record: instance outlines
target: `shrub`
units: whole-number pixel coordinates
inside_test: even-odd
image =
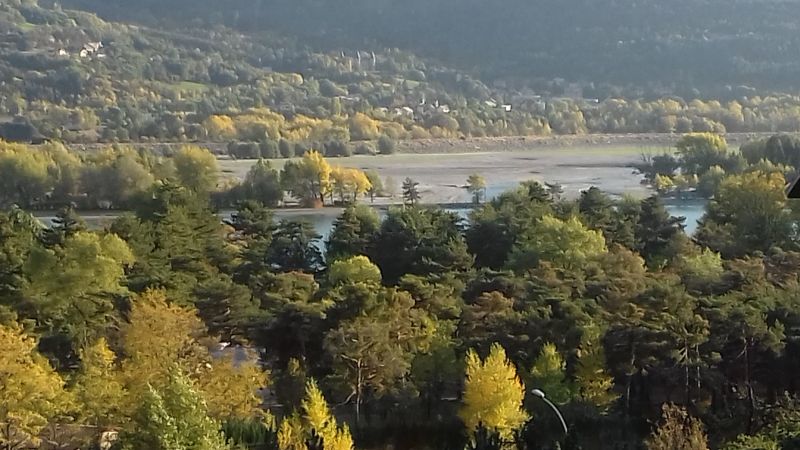
[[[378,143],[378,148],[381,154],[393,154],[396,148],[396,144],[394,140],[387,136],[384,135],[379,138]]]
[[[262,158],[271,159],[275,159],[280,157],[281,153],[279,148],[279,144],[273,140],[267,140],[260,143],[260,153]]]

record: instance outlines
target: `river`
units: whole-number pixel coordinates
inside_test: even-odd
[[[305,220],[312,224],[317,232],[321,236],[320,245],[326,240],[341,209],[337,208],[327,208],[323,210],[303,209],[278,209],[273,212],[276,222],[285,219]],[[706,200],[669,200],[664,203],[668,211],[674,216],[685,216],[686,233],[691,234],[697,229],[698,221],[705,212]],[[93,211],[80,214],[90,227],[94,229],[101,229],[109,225],[120,213],[115,211]],[[33,213],[45,226],[49,226],[55,218],[52,212],[42,211]],[[514,186],[503,186],[501,187],[490,187],[487,191],[491,198]],[[449,209],[466,220],[470,210],[469,208]],[[230,219],[232,210],[223,210],[220,215],[225,219]],[[378,209],[380,216],[385,215],[385,209]]]

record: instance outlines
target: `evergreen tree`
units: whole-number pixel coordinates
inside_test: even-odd
[[[44,231],[42,239],[46,246],[53,247],[63,245],[66,239],[79,232],[87,231],[87,227],[85,222],[71,206],[60,208],[57,213],[52,226]]]
[[[284,220],[278,225],[266,254],[266,261],[273,270],[282,272],[299,271],[314,273],[322,269],[323,265],[322,255],[315,242],[321,237],[316,232],[311,224],[305,221]]]
[[[647,262],[648,267],[659,267],[669,262],[677,255],[681,241],[686,239],[683,233],[685,217],[672,217],[658,197],[653,196],[643,201],[641,205],[641,210],[635,230],[635,248]]]
[[[410,178],[406,178],[403,182],[402,187],[403,200],[405,205],[415,206],[419,201],[421,197],[417,188],[420,184]]]
[[[369,246],[374,236],[378,232],[380,225],[380,220],[373,208],[362,205],[347,207],[334,223],[333,228],[326,242],[326,257],[328,261],[361,255],[367,255],[369,251]]]

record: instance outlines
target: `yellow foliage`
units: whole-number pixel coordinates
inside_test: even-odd
[[[176,171],[176,176],[179,182],[184,186],[197,192],[211,192],[216,186],[218,181],[219,169],[216,157],[207,149],[192,145],[185,145],[180,148],[173,158]]]
[[[675,187],[675,182],[674,184],[673,179],[668,176],[664,175],[657,174],[655,178],[654,183],[657,191],[663,193],[667,192],[671,190]]]
[[[587,328],[582,340],[579,350],[577,365],[575,373],[575,380],[582,400],[598,407],[601,411],[605,411],[619,396],[613,392],[614,379],[606,370],[605,352],[601,342],[599,332],[592,328]]]
[[[370,181],[365,172],[358,169],[335,166],[331,170],[332,190],[338,194],[342,202],[348,201],[355,202],[358,196],[366,193],[372,186]]]
[[[34,444],[38,442],[37,435],[50,420],[68,407],[69,399],[63,388],[64,382],[48,363],[36,350],[37,341],[24,333],[18,325],[8,326],[0,326],[0,391],[0,431],[0,448],[16,448],[21,443],[30,441]]]
[[[164,291],[150,290],[134,299],[128,321],[122,328],[123,348],[126,358],[123,364],[123,376],[134,401],[146,390],[148,385],[160,386],[168,380],[171,368],[178,367],[192,378],[205,402],[212,417],[222,419],[231,417],[246,418],[262,414],[259,390],[268,385],[268,376],[259,366],[255,357],[251,354],[247,361],[235,365],[230,355],[217,359],[212,358],[207,347],[201,345],[200,340],[206,336],[207,330],[193,308],[186,308],[168,303]]]
[[[503,438],[508,438],[527,421],[529,417],[522,407],[525,394],[525,387],[517,375],[515,368],[507,358],[504,349],[498,344],[493,344],[488,357],[483,362],[473,350],[469,351],[466,357],[466,378],[463,399],[463,406],[459,412],[460,416],[470,433],[474,432],[479,422],[489,429],[497,429]]]
[[[302,421],[296,413],[282,420],[279,428],[277,437],[278,439],[278,445],[280,450],[307,450],[305,439],[305,435]]]
[[[130,390],[135,394],[143,392],[148,384],[160,385],[167,380],[170,368],[177,365],[189,373],[194,373],[206,356],[207,350],[198,344],[198,339],[207,333],[205,327],[193,309],[168,304],[164,290],[149,290],[133,299],[128,322],[122,325],[122,338],[123,350],[126,357],[123,367],[125,378]]]
[[[279,446],[281,450],[296,450],[305,449],[304,441],[310,437],[313,432],[323,440],[324,450],[352,450],[354,446],[351,434],[347,426],[339,427],[335,418],[332,414],[326,400],[314,380],[307,382],[305,397],[301,404],[302,418],[296,414],[284,420],[281,425],[278,434]]]
[[[93,344],[81,350],[80,354],[81,364],[81,370],[76,378],[74,390],[76,399],[80,407],[81,416],[89,423],[96,426],[118,425],[124,416],[126,391],[123,386],[120,373],[115,366],[115,354],[109,349],[105,338],[101,338]]]
[[[331,181],[332,167],[319,152],[312,150],[305,153],[302,161],[303,173],[308,176],[311,182],[313,195],[324,203],[324,198],[331,190]]]
[[[210,138],[222,140],[231,139],[235,137],[237,133],[236,127],[232,118],[225,115],[212,115],[203,122],[204,127],[207,131]]]
[[[235,363],[231,354],[220,358],[214,359],[207,368],[198,374],[197,386],[201,394],[207,403],[210,416],[217,419],[237,418],[246,419],[261,415],[265,412],[261,408],[262,399],[259,394],[259,390],[268,386],[268,377],[266,372],[260,368],[255,355],[249,354],[247,360],[243,362]]]
[[[349,120],[349,126],[351,135],[354,140],[374,140],[378,138],[380,134],[379,129],[379,122],[362,113],[358,112]]]

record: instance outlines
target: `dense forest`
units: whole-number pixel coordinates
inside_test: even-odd
[[[331,155],[380,152],[378,143],[409,139],[599,133],[800,132],[800,101],[796,63],[797,41],[790,19],[797,16],[796,2],[740,1],[735,9],[709,2],[682,1],[665,6],[658,2],[577,2],[573,8],[558,2],[512,2],[501,8],[475,2],[407,2],[247,1],[225,2],[182,1],[136,2],[75,0],[66,2],[11,0],[0,5],[0,138],[37,143],[47,139],[71,143],[122,142],[209,142],[266,146],[268,157],[275,146],[327,149]],[[721,10],[731,17],[716,17]]]
[[[47,174],[67,174],[62,161],[71,156],[89,174],[139,164],[142,177],[125,205],[132,210],[101,230],[90,229],[73,209],[63,209],[54,225],[45,227],[7,198],[0,226],[0,448],[113,448],[153,450],[421,448],[450,449],[793,449],[800,438],[798,409],[800,245],[796,205],[783,194],[787,173],[797,171],[800,146],[792,137],[778,136],[733,150],[716,134],[684,136],[674,153],[642,161],[645,177],[713,179],[711,198],[697,233],[687,237],[683,217],[670,217],[660,198],[612,198],[593,187],[574,199],[563,199],[557,188],[530,181],[475,208],[466,222],[454,213],[421,205],[412,179],[403,184],[405,205],[394,207],[382,218],[364,202],[346,208],[323,243],[308,222],[274,219],[259,190],[245,190],[232,217],[221,222],[213,205],[214,194],[225,188],[204,150],[193,147],[149,162],[125,150],[112,150],[97,160],[85,161],[65,150],[2,144],[3,161],[41,158]],[[313,150],[272,178],[291,180],[289,195],[325,203],[335,188],[330,163]],[[120,176],[95,175],[87,179],[112,187]],[[563,412],[567,434],[543,398]],[[52,192],[73,178],[46,178]],[[471,177],[480,203],[480,176]],[[349,194],[351,201],[369,194],[363,190]]]

